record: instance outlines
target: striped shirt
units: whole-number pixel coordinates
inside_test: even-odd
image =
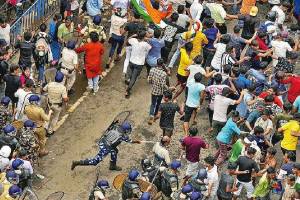
[[[231,65],[231,66],[235,64],[236,62],[236,61],[230,54],[225,52],[225,53],[222,54],[221,61],[221,73],[223,73],[223,67],[226,65]]]

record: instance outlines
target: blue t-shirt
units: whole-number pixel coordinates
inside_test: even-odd
[[[200,106],[200,95],[203,90],[205,90],[205,86],[203,84],[194,82],[196,83],[191,83],[187,84],[188,90],[188,94],[186,102],[186,104],[188,107],[195,108],[199,106]]]
[[[244,76],[246,75],[240,74],[238,78],[235,80],[235,84],[237,88],[237,89],[241,90],[244,89],[248,89],[246,88],[250,87],[251,83],[251,81]]]
[[[232,118],[229,118],[225,125],[222,129],[221,132],[218,133],[217,139],[218,141],[226,144],[230,144],[231,142],[231,140],[234,134],[240,135],[240,130],[235,122],[233,122]]]
[[[298,96],[294,102],[293,105],[297,110],[299,114],[300,112],[300,96]]]
[[[294,3],[294,14],[298,16],[299,14],[300,16],[300,1],[299,0],[295,0]]]
[[[148,65],[149,64],[151,67],[155,67],[157,65],[157,61],[160,57],[161,59],[161,50],[165,45],[164,40],[155,38],[153,38],[149,40],[149,43],[151,46],[152,47],[149,52],[146,60]]]

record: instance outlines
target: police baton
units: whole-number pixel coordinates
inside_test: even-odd
[[[154,176],[152,181],[151,181],[150,185],[147,189],[146,192],[149,192],[150,188],[151,189],[157,175],[158,175],[159,169],[161,166],[163,162],[162,160],[159,165],[156,173],[155,172],[155,176]]]

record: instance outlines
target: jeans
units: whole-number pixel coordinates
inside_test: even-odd
[[[96,75],[98,76],[88,79],[88,87],[91,89],[98,90],[99,86],[98,85],[99,79],[99,75]]]
[[[111,39],[111,48],[109,53],[109,57],[112,57],[114,54],[116,47],[117,49],[117,53],[118,55],[121,54],[122,48],[124,41],[124,36],[120,36],[113,34],[112,35],[110,41]],[[118,45],[118,49],[117,47]]]
[[[215,159],[216,157],[217,159],[215,163],[217,165],[219,165],[224,162],[224,161],[227,157],[227,153],[228,151],[227,149],[228,145],[219,141],[217,141],[218,145],[218,149],[215,155]]]
[[[38,81],[42,81],[43,83],[44,77],[44,73],[45,69],[44,65],[40,65],[39,67],[38,65]]]
[[[126,79],[131,81],[129,81],[127,92],[128,91],[130,91],[135,83],[142,70],[143,66],[144,65],[137,65],[130,62],[129,64],[129,68],[127,70]]]
[[[151,97],[151,101],[150,112],[150,116],[155,116],[158,112],[159,107],[161,103],[162,99],[163,96],[161,95],[153,95],[152,93]]]

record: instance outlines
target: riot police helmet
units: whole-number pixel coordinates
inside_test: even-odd
[[[12,162],[12,169],[16,170],[20,169],[18,168],[24,164],[24,161],[18,158],[16,159]]]
[[[3,98],[2,96],[1,103],[1,104],[7,107],[9,104],[11,100],[9,97],[5,96]]]
[[[31,120],[26,120],[24,123],[24,127],[27,128],[35,128],[36,126],[36,124]]]
[[[16,134],[16,129],[13,125],[9,124],[7,124],[3,129],[3,131],[6,135],[11,136],[15,136]]]
[[[197,178],[198,179],[203,180],[207,178],[207,173],[206,169],[202,168],[198,171]]]
[[[190,196],[190,200],[201,200],[203,196],[202,195],[200,192],[193,191],[191,195]]]
[[[59,82],[59,83],[63,81],[64,78],[64,74],[62,72],[58,71],[57,70],[55,77],[55,82]]]
[[[93,23],[96,25],[100,25],[100,24],[102,20],[101,16],[99,15],[97,15],[93,17]]]
[[[34,94],[30,96],[29,99],[28,99],[30,103],[35,102],[41,101],[40,100],[40,99],[39,95]]]
[[[141,164],[143,171],[149,171],[152,167],[152,163],[150,159],[146,158],[144,159],[142,159]]]
[[[67,48],[72,50],[75,49],[76,45],[76,41],[72,40],[69,40],[66,45]]]
[[[11,148],[9,146],[5,145],[1,147],[0,152],[0,156],[5,157],[3,158],[8,158],[10,156],[11,152]]]
[[[10,196],[13,198],[15,198],[22,194],[22,190],[19,186],[15,185],[11,185],[13,186],[10,186],[9,191],[8,191]]]
[[[13,170],[8,170],[10,171],[6,172],[6,177],[7,181],[13,184],[18,184],[19,182],[19,175]]]
[[[151,198],[151,196],[149,192],[144,192],[140,198],[140,200],[150,200]]]
[[[179,160],[175,160],[171,162],[170,167],[171,169],[176,170],[181,167],[181,162]]]
[[[270,11],[267,15],[267,19],[272,22],[275,22],[277,17],[277,12],[275,11]]]
[[[97,187],[102,188],[100,189],[105,189],[110,188],[109,184],[107,180],[101,180],[97,182]]]
[[[132,128],[131,124],[127,121],[124,121],[121,125],[121,127],[119,128],[121,128],[123,132],[128,133],[130,133],[132,129]]]
[[[185,194],[191,193],[193,191],[193,187],[189,184],[188,184],[184,186],[183,186],[181,190],[182,193]]]
[[[128,176],[129,180],[134,181],[138,178],[140,174],[137,170],[133,169],[129,172]]]

